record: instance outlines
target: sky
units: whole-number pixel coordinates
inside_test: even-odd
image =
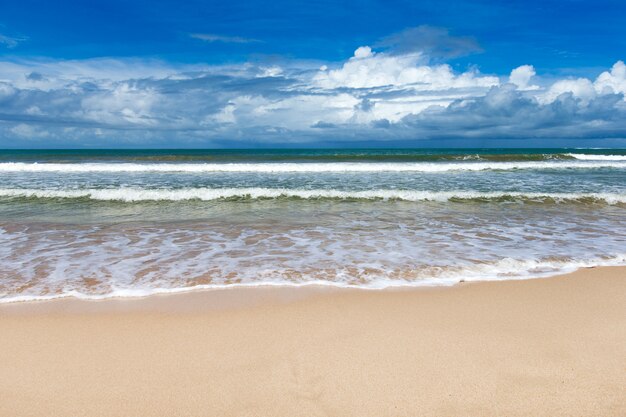
[[[504,1],[476,0],[426,1],[197,1],[66,1],[0,0],[0,148],[90,148],[143,147],[176,148],[364,146],[415,147],[451,146],[476,147],[626,147],[626,35],[626,3],[616,0]]]

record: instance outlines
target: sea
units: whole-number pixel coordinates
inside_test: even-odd
[[[68,297],[95,299],[242,286],[299,286],[318,285],[369,289],[452,285],[461,281],[504,280],[545,277],[587,267],[626,264],[626,149],[268,149],[256,150],[0,150],[0,303]]]

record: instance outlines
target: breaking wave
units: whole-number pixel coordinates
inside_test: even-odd
[[[626,161],[626,155],[606,155],[584,154],[578,154],[572,153],[567,155],[579,160],[590,161]]]
[[[599,155],[592,155],[596,160],[562,160],[540,161],[500,162],[477,162],[473,161],[433,163],[427,162],[381,162],[377,163],[357,162],[299,163],[144,163],[38,163],[10,162],[0,163],[0,172],[54,172],[63,173],[116,172],[163,172],[196,173],[226,172],[235,173],[241,172],[256,173],[281,173],[302,172],[306,173],[341,172],[430,172],[508,170],[567,169],[626,168],[626,156],[605,156],[619,159],[601,159]],[[571,154],[578,159],[584,159],[581,155]]]
[[[292,199],[381,200],[422,201],[521,201],[599,203],[614,204],[626,204],[626,194],[616,193],[545,193],[456,191],[428,191],[379,189],[375,190],[349,191],[330,189],[247,188],[193,188],[171,189],[120,188],[112,189],[87,189],[65,190],[41,189],[19,189],[0,189],[0,198],[77,199],[85,199],[97,201],[139,202],[146,201],[174,201],[197,200],[201,201],[224,200]]]

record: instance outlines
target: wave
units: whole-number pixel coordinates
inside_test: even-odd
[[[43,189],[0,189],[0,197],[9,198],[72,199],[85,199],[99,201],[137,202],[148,201],[174,201],[197,200],[201,201],[228,200],[286,199],[290,198],[301,199],[373,200],[430,201],[440,202],[453,201],[531,201],[544,202],[548,201],[561,202],[602,202],[608,204],[626,204],[626,194],[618,193],[538,193],[459,191],[428,191],[379,189],[375,190],[347,191],[332,189],[297,189],[275,188],[193,188],[171,189],[117,188],[115,189],[87,189],[65,190]]]
[[[236,288],[273,287],[324,287],[347,288],[366,290],[382,290],[396,288],[405,288],[451,286],[463,282],[496,281],[515,280],[545,278],[573,272],[582,268],[588,268],[626,265],[626,255],[622,254],[603,258],[594,258],[583,260],[555,261],[533,260],[522,260],[507,258],[488,264],[476,264],[462,268],[454,268],[447,272],[437,267],[437,273],[431,276],[424,276],[420,279],[408,280],[380,276],[368,281],[355,284],[339,280],[335,281],[315,279],[297,282],[285,280],[263,280],[252,282],[209,284],[170,287],[156,286],[146,287],[115,288],[110,293],[96,294],[74,289],[68,289],[56,294],[0,294],[0,304],[35,301],[43,301],[64,298],[74,298],[86,300],[103,300],[117,298],[139,298],[163,294],[172,294],[206,290],[224,290]]]
[[[72,173],[133,172],[137,173],[148,172],[205,173],[215,172],[228,173],[318,173],[327,172],[331,173],[354,172],[436,172],[464,171],[507,170],[536,169],[569,169],[626,168],[626,159],[612,159],[610,160],[562,160],[540,161],[502,162],[422,162],[345,162],[307,163],[150,163],[40,163],[8,162],[0,163],[0,172],[47,172]]]
[[[567,155],[579,160],[590,161],[626,161],[626,155],[606,155],[584,154],[579,154],[571,153]]]
[[[401,151],[396,152],[366,153],[368,152],[334,153],[272,154],[265,153],[238,155],[222,155],[218,156],[209,154],[193,155],[166,155],[125,157],[123,161],[130,162],[190,162],[221,163],[286,162],[424,162],[487,161],[535,161],[573,159],[570,155],[561,153],[535,154],[492,154],[480,153],[458,154],[421,154]],[[65,162],[62,160],[49,160],[46,162]],[[120,158],[114,162],[123,162]]]

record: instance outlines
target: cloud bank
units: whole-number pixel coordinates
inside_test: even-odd
[[[409,30],[385,39],[387,50],[361,46],[345,62],[316,64],[293,60],[276,64],[248,63],[233,65],[176,65],[154,60],[128,59],[98,59],[74,61],[32,60],[0,60],[0,147],[61,146],[221,146],[347,144],[385,143],[414,145],[450,140],[469,146],[480,146],[491,141],[537,144],[626,145],[626,67],[621,60],[595,78],[544,78],[529,64],[500,75],[484,74],[475,69],[458,71],[432,57],[431,39],[408,42],[417,35]],[[443,50],[450,56],[474,50],[478,47],[468,38],[453,39]],[[428,36],[444,38],[447,33],[437,32]]]

